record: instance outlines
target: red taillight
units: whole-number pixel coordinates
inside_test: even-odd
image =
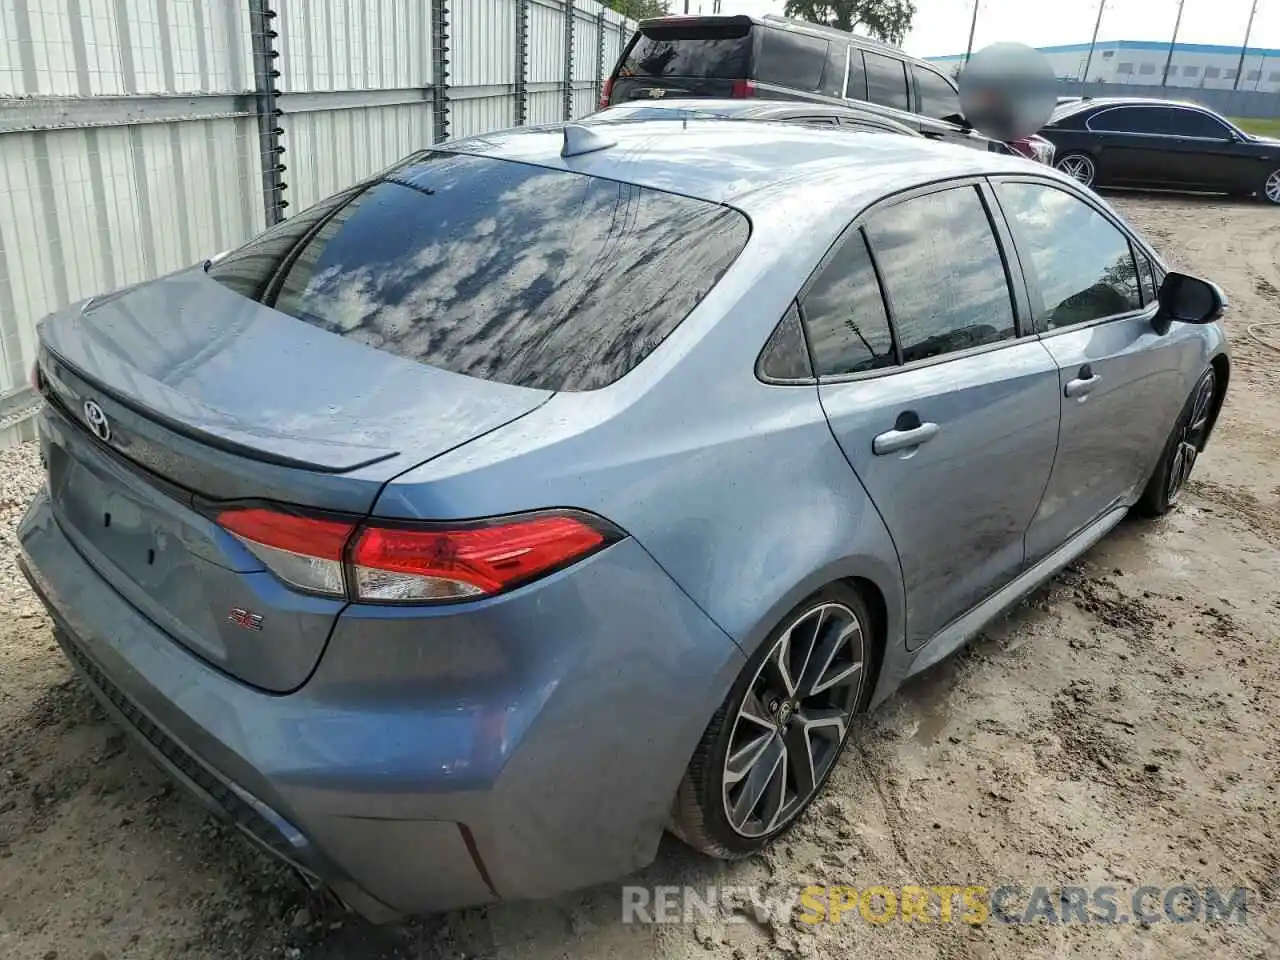
[[[549,514],[526,519],[510,519],[472,528],[444,529],[395,528],[374,526],[362,530],[351,556],[358,596],[362,599],[400,601],[450,600],[496,593],[512,585],[560,567],[597,549],[607,541],[601,529],[569,514]]]
[[[750,79],[736,79],[731,82],[731,97],[735,99],[753,98],[756,93],[756,89],[754,81]]]
[[[614,78],[610,77],[605,82],[603,86],[599,103],[599,108],[603,109],[609,107],[614,82]]]
[[[349,595],[355,601],[417,603],[460,600],[494,594],[580,560],[621,535],[599,519],[574,512],[549,512],[453,526],[392,526],[379,523],[364,524],[290,514],[260,507],[224,511],[216,519],[283,581],[305,591],[338,597]]]
[[[217,518],[218,524],[233,534],[276,575],[290,585],[311,592],[334,596],[345,596],[343,560],[345,547],[355,528],[354,523],[295,515],[263,508],[225,510]]]

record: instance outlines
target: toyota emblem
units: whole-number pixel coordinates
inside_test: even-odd
[[[111,428],[105,413],[97,402],[93,400],[86,400],[83,405],[83,414],[87,425],[92,433],[102,441],[109,441],[111,434]]]

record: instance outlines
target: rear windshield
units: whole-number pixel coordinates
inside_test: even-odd
[[[694,78],[743,79],[750,77],[752,40],[750,20],[737,18],[672,25],[646,25],[640,33],[619,68],[618,76],[622,78],[690,77]]]
[[[367,183],[326,200],[271,229],[208,268],[211,277],[235,291],[330,332],[418,362],[493,381],[552,390],[589,390],[612,383],[645,358],[684,318],[718,281],[749,239],[749,223],[743,214],[716,204],[590,176],[495,159],[433,152],[418,156]]]

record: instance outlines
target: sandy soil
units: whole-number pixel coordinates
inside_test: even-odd
[[[931,958],[1058,957],[1280,957],[1280,468],[1280,356],[1245,338],[1245,324],[1275,317],[1280,294],[1280,214],[1260,205],[1122,195],[1114,201],[1178,266],[1219,280],[1231,297],[1235,371],[1225,414],[1184,506],[1160,523],[1129,522],[963,653],[915,682],[866,721],[815,809],[769,854],[726,868],[665,840],[658,861],[631,884],[759,884],[777,892],[799,883],[1043,885],[1247,886],[1254,892],[1247,924],[1060,925],[869,924],[855,918],[813,927],[786,917],[761,922],[623,925],[618,884],[541,904],[505,904],[377,930],[312,904],[284,871],[204,816],[106,721],[55,649],[46,618],[11,566],[12,530],[37,476],[30,448],[6,452],[0,472],[0,607],[8,612],[0,629],[0,952],[6,958],[314,957],[733,958],[855,956]]]

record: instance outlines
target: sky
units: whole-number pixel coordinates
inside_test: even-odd
[[[1036,46],[1089,42],[1098,10],[1097,0],[1083,3],[1018,0],[980,0],[974,50],[998,41],[1014,41]],[[974,0],[915,0],[917,9],[912,28],[904,44],[906,51],[917,56],[936,56],[965,53]],[[1098,40],[1169,40],[1172,35],[1178,0],[1107,0]],[[1239,45],[1242,41],[1253,0],[1186,0],[1178,36],[1180,42]],[[1259,3],[1249,46],[1280,48],[1280,3]],[[783,0],[721,0],[721,13],[782,14]],[[712,13],[712,0],[690,0],[690,12]],[[671,0],[672,13],[683,13],[683,0]]]

